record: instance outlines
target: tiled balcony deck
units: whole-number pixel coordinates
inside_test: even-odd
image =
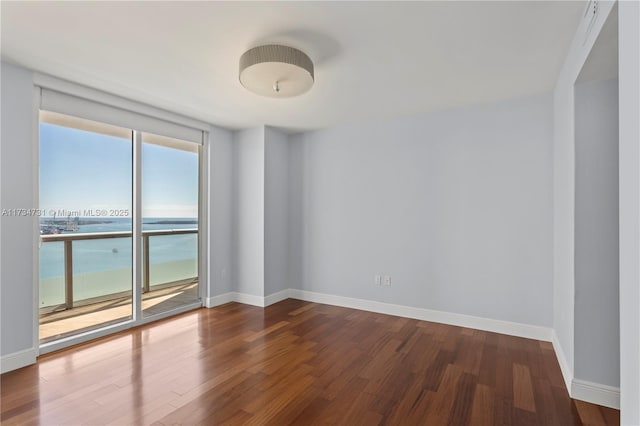
[[[72,333],[86,331],[97,326],[103,326],[119,322],[130,317],[132,312],[131,296],[124,296],[70,309],[45,313],[41,313],[39,330],[41,342],[47,342]],[[150,291],[142,294],[142,303],[143,315],[148,316],[168,311],[181,306],[192,303],[198,299],[198,289],[197,282],[185,283]]]

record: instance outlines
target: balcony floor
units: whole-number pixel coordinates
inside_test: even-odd
[[[116,323],[131,317],[132,309],[131,296],[125,296],[99,302],[71,309],[56,311],[48,313],[41,313],[39,329],[41,343],[51,341],[64,336],[89,330],[97,327]],[[198,299],[198,284],[193,282],[149,291],[142,295],[142,303],[143,315],[148,316],[168,311],[181,306],[192,303]]]

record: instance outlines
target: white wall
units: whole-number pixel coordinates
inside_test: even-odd
[[[288,164],[288,136],[275,128],[265,127],[265,164],[264,211],[265,215],[264,224],[265,287],[264,292],[266,296],[289,288],[289,253],[288,222],[289,218],[288,191],[289,179]]]
[[[35,304],[33,292],[34,226],[32,217],[17,217],[3,216],[0,220],[1,257],[0,274],[0,293],[1,301],[0,320],[2,371],[12,366],[13,361],[5,357],[26,351],[30,351],[25,361],[35,360],[33,325]],[[0,64],[1,81],[0,92],[1,100],[1,209],[24,208],[35,208],[33,187],[34,189],[33,90],[33,77],[30,71],[4,63]],[[15,360],[18,364],[23,358]]]
[[[264,219],[265,215],[264,202],[265,157],[264,126],[250,129],[234,132],[233,137],[233,217],[234,223],[233,227],[234,263],[233,274],[236,291],[245,294],[264,297]]]
[[[595,383],[618,387],[620,370],[619,308],[618,167],[618,79],[576,84],[575,89],[575,291],[575,378]]]
[[[209,135],[210,146],[209,151],[209,172],[210,180],[209,184],[210,194],[209,202],[210,246],[209,252],[211,261],[209,274],[211,286],[209,295],[214,296],[233,291],[232,236],[233,219],[232,190],[232,168],[233,154],[232,133],[227,130],[212,126]]]
[[[586,31],[590,24],[586,21],[581,21],[560,73],[554,90],[553,169],[553,327],[557,337],[555,344],[567,386],[570,390],[574,367],[574,235],[575,221],[574,200],[575,178],[574,107],[574,84],[589,54],[594,43],[614,5],[612,2],[603,1],[599,3],[599,13],[588,35]]]
[[[291,245],[292,260],[291,281],[299,289],[541,326],[552,325],[552,182],[551,173],[552,103],[548,95],[501,103],[381,122],[358,124],[292,136],[290,161]],[[393,284],[388,287],[374,286],[374,274],[391,275]]]
[[[640,425],[640,119],[640,2],[624,1],[619,3],[619,79],[620,95],[619,104],[620,118],[619,139],[620,163],[620,289],[621,385],[621,425]]]

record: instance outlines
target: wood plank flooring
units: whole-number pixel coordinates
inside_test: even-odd
[[[1,376],[1,420],[3,425],[103,425],[193,425],[431,425],[619,425],[619,411],[569,399],[552,346],[548,343],[486,332],[289,299],[263,309],[234,303],[211,309],[201,309],[39,358],[37,364]]]

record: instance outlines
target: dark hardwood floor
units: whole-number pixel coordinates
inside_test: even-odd
[[[237,425],[309,425],[324,424],[355,425],[619,425],[619,411],[569,399],[552,346],[548,343],[487,332],[288,299],[264,309],[233,303],[211,309],[201,309],[39,358],[37,364],[1,376],[1,419],[3,425],[147,424],[164,425]]]

